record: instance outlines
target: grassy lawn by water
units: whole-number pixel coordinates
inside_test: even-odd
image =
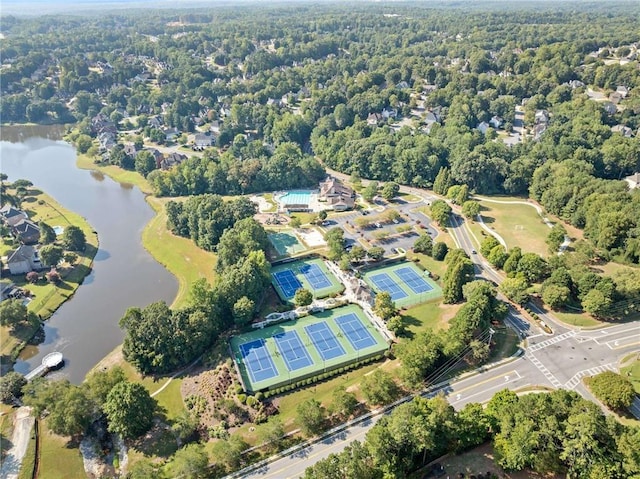
[[[505,241],[510,249],[515,246],[521,247],[523,251],[537,253],[544,257],[548,256],[548,248],[545,241],[550,231],[536,211],[532,206],[521,204],[503,204],[484,201],[480,201],[482,209],[481,215],[486,225],[497,232]],[[520,198],[501,198],[495,198],[501,201],[524,201]]]
[[[198,279],[205,278],[211,285],[215,280],[214,268],[216,255],[201,249],[191,240],[173,235],[166,227],[166,215],[164,206],[168,199],[147,196],[147,200],[156,212],[156,215],[145,228],[142,235],[143,246],[178,279],[179,285],[178,293],[172,306],[184,306],[188,298],[189,286]]]
[[[28,310],[44,319],[49,318],[67,299],[71,297],[90,271],[92,262],[98,247],[98,239],[97,235],[87,221],[79,215],[68,210],[63,207],[47,194],[36,189],[30,189],[29,194],[22,202],[21,207],[35,223],[43,221],[53,227],[60,226],[64,228],[72,225],[80,227],[85,234],[87,241],[87,246],[84,252],[77,252],[78,259],[73,266],[66,265],[58,269],[62,277],[62,281],[56,285],[48,283],[45,279],[33,284],[27,282],[24,275],[7,276],[7,279],[13,282],[16,286],[29,290],[32,294],[32,299],[28,306]],[[15,356],[32,336],[38,328],[38,324],[28,325],[19,325],[14,331],[3,326],[0,330],[0,355]],[[10,245],[4,245],[2,250],[11,249]],[[11,245],[14,249],[18,245]]]
[[[152,194],[152,188],[144,177],[135,171],[126,170],[114,165],[104,165],[95,163],[93,158],[87,155],[78,153],[76,163],[77,167],[81,169],[93,170],[98,171],[108,176],[119,183],[128,183],[139,187],[142,192],[146,194]]]

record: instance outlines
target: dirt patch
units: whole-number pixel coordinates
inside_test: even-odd
[[[270,226],[286,226],[291,220],[291,218],[285,215],[274,213],[259,213],[254,215],[254,219],[263,225]]]
[[[444,467],[448,476],[452,478],[457,477],[461,473],[466,477],[473,475],[484,474],[490,472],[499,478],[512,479],[542,478],[551,479],[560,479],[562,476],[554,475],[542,475],[529,471],[506,472],[495,463],[495,457],[492,445],[488,443],[471,450],[463,454],[451,456],[439,461]]]
[[[450,321],[457,313],[462,306],[462,304],[455,304],[451,305],[447,304],[440,304],[439,308],[443,311],[438,322],[438,327],[443,329],[447,329]]]

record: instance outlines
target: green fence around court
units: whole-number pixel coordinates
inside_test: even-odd
[[[400,299],[395,300],[396,307],[408,307],[423,303],[438,298],[442,296],[441,288],[428,276],[428,272],[420,269],[415,263],[408,261],[398,263],[394,263],[383,267],[369,269],[363,272],[363,279],[374,292],[378,293],[382,291],[371,279],[371,277],[380,274],[387,274],[394,282],[398,288],[404,292],[406,296]],[[429,291],[418,293],[414,292],[401,277],[396,274],[396,271],[404,268],[409,268],[422,278],[432,289]]]
[[[273,390],[288,385],[297,384],[315,378],[332,371],[334,372],[350,365],[383,355],[389,346],[381,334],[367,317],[362,309],[356,305],[350,305],[320,312],[295,320],[279,324],[232,337],[229,342],[233,358],[239,371],[246,390],[250,392]],[[247,369],[241,349],[241,345],[263,339],[267,351],[276,370],[277,374],[264,380],[253,382]],[[312,362],[309,366],[291,371],[287,367],[273,336],[295,330]],[[324,360],[316,348],[313,340],[307,333],[304,327],[324,322],[344,351],[342,355],[330,359]],[[355,314],[375,341],[373,345],[359,350],[355,349],[338,325],[334,319],[350,314]]]
[[[306,259],[274,265],[271,269],[272,277],[272,283],[281,300],[286,303],[292,304],[292,298],[287,298],[287,296],[278,283],[273,275],[274,274],[282,271],[291,270],[301,284],[303,288],[308,290],[313,294],[314,298],[322,298],[341,293],[345,288],[329,270],[324,262],[321,258],[315,258],[311,259]],[[328,287],[317,289],[312,286],[305,277],[301,270],[305,266],[311,265],[317,265],[331,283]]]

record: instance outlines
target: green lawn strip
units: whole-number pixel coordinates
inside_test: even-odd
[[[493,338],[495,344],[490,353],[490,360],[497,360],[510,357],[517,351],[520,339],[516,333],[510,328],[502,328],[495,331]]]
[[[71,447],[68,442],[69,438],[58,436],[52,433],[46,426],[46,421],[41,421],[40,426],[40,447],[39,470],[38,479],[86,479],[82,457],[77,446]]]
[[[302,225],[311,223],[317,216],[317,213],[296,212],[295,213],[291,213],[291,218],[298,218],[300,221]]]
[[[185,409],[180,390],[183,379],[179,378],[174,378],[165,389],[164,389],[154,397],[157,401],[159,407],[168,420],[173,420]],[[162,386],[167,381],[161,381]]]
[[[553,315],[562,322],[573,326],[582,327],[594,327],[601,326],[605,324],[597,320],[585,313],[559,312],[555,311],[554,310]]]
[[[294,391],[284,395],[279,396],[277,400],[279,411],[279,415],[287,431],[294,430],[297,426],[295,423],[295,418],[297,414],[296,409],[299,404],[309,399],[316,399],[326,406],[330,406],[332,402],[332,396],[335,389],[341,385],[348,389],[352,388],[357,389],[353,392],[362,400],[357,387],[364,376],[379,367],[379,363],[370,364],[335,377]]]
[[[640,359],[636,359],[633,363],[625,367],[622,367],[620,371],[621,375],[622,375],[631,381],[637,394],[640,394]]]
[[[504,204],[485,201],[480,201],[482,209],[481,215],[486,225],[498,233],[505,241],[510,249],[515,246],[520,246],[524,252],[536,252],[545,258],[548,254],[548,248],[545,241],[551,229],[541,219],[536,210],[531,206],[523,204]],[[519,202],[523,199],[514,199]]]
[[[154,192],[146,179],[136,171],[125,170],[116,165],[96,164],[92,158],[85,154],[77,154],[76,165],[79,169],[84,169],[98,171],[108,176],[117,182],[131,184],[137,186],[144,194],[150,194]]]
[[[30,479],[33,477],[33,473],[35,465],[36,457],[36,437],[35,426],[31,429],[31,433],[28,445],[27,446],[26,452],[23,458],[18,477],[18,479]]]
[[[17,410],[8,405],[0,403],[0,457],[4,457],[4,455],[11,446],[12,445],[10,440],[13,432],[13,422],[15,413]]]
[[[188,289],[197,279],[204,278],[212,285],[215,281],[214,267],[216,260],[216,254],[200,249],[192,240],[174,235],[166,227],[166,213],[163,205],[168,201],[147,196],[147,200],[156,212],[156,215],[145,228],[142,235],[143,246],[149,251],[156,260],[162,264],[178,279],[179,287],[178,293],[172,305],[176,307],[186,304],[188,297]]]

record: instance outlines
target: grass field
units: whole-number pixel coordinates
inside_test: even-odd
[[[325,371],[335,369],[381,353],[388,349],[388,345],[381,335],[357,305],[350,305],[325,311],[316,314],[233,337],[230,342],[234,357],[242,376],[245,387],[251,391],[255,391],[274,388],[285,384],[289,384]],[[241,351],[242,345],[262,340],[270,358],[272,366],[276,369],[276,375],[265,379],[252,379],[248,371],[249,366],[245,364],[245,359]],[[306,366],[290,370],[288,360],[280,351],[280,347],[273,336],[283,333],[289,333],[295,331],[311,362]],[[345,336],[334,319],[349,314],[355,314],[365,327],[368,333],[375,342],[369,346],[357,350]],[[313,338],[309,336],[305,328],[318,323],[324,323],[342,349],[342,353],[329,359],[323,359],[318,350]]]
[[[448,305],[442,304],[440,300],[436,300],[411,307],[401,313],[403,317],[406,328],[409,332],[409,337],[427,330],[435,331],[448,328],[448,320],[453,317],[461,305]]]
[[[480,201],[482,218],[486,225],[498,233],[505,241],[509,249],[518,245],[523,251],[537,253],[544,257],[548,256],[548,248],[545,241],[550,231],[549,227],[544,223],[534,207],[523,204],[503,204],[484,201]],[[524,201],[520,198],[505,198],[500,197],[499,201]]]
[[[143,246],[178,279],[179,289],[172,306],[183,306],[188,298],[188,288],[196,279],[205,278],[211,285],[215,280],[214,268],[216,259],[215,254],[201,249],[190,239],[177,236],[166,229],[166,214],[164,206],[168,199],[160,199],[148,196],[147,200],[157,214],[145,228],[142,235]]]
[[[87,478],[84,468],[81,453],[77,447],[71,447],[68,443],[68,438],[58,436],[50,432],[46,426],[46,421],[41,421],[40,436],[40,455],[38,479],[83,479]]]
[[[315,259],[308,259],[291,262],[273,266],[271,270],[272,276],[272,284],[284,303],[291,302],[292,296],[290,298],[278,283],[275,274],[288,270],[292,271],[295,276],[302,286],[302,288],[309,290],[315,298],[321,298],[342,292],[345,286],[338,282],[337,278],[328,270],[322,259],[317,258]],[[309,265],[316,265],[325,275],[331,284],[330,286],[318,289],[314,288],[309,282],[300,269]]]
[[[411,262],[403,262],[368,270],[363,275],[364,280],[377,294],[385,288],[380,289],[372,279],[377,275],[386,274],[404,294],[405,296],[395,300],[396,306],[401,308],[415,305],[438,298],[442,295],[441,288],[423,271]],[[416,293],[397,275],[397,271],[404,268],[409,268],[418,276],[427,282],[432,289],[421,293]]]

